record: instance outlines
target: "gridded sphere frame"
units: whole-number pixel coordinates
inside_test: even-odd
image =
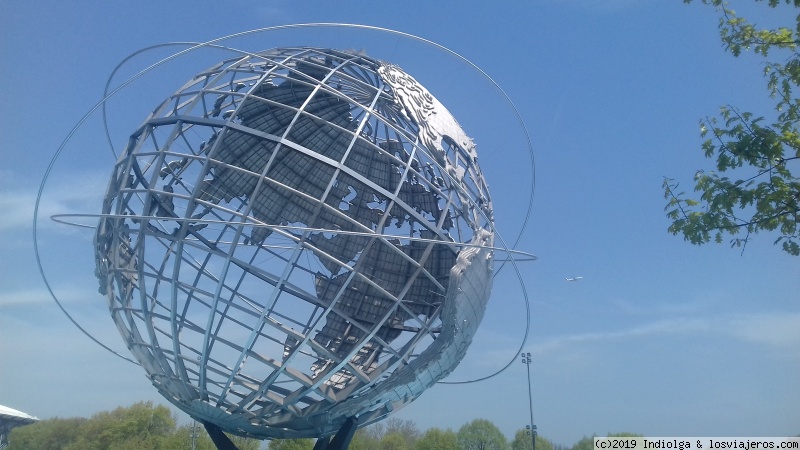
[[[445,107],[411,76],[398,67],[355,52],[303,47],[275,49],[225,61],[198,74],[160,105],[133,134],[113,169],[95,238],[96,273],[113,318],[128,347],[162,396],[198,420],[214,423],[227,432],[259,438],[317,437],[335,433],[349,417],[358,417],[360,425],[375,422],[418,397],[426,389],[451,372],[462,359],[483,316],[491,288],[494,230],[490,195],[477,161],[476,146]]]

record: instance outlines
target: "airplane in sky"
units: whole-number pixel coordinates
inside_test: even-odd
[[[578,276],[576,277],[568,277],[564,279],[569,282],[575,281],[578,281],[584,278],[582,276]]]

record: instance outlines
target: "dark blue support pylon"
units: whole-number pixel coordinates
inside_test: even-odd
[[[358,427],[358,419],[354,416],[349,418],[348,418],[332,439],[326,437],[318,438],[313,450],[347,450],[354,434]]]
[[[317,439],[315,444],[312,450],[327,450],[328,445],[330,442],[330,438],[328,437],[321,437]]]
[[[239,450],[227,435],[226,436],[220,427],[216,425],[209,422],[202,422],[205,428],[217,449],[220,450]]]

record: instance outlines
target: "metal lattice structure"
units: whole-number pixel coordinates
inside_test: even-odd
[[[112,317],[131,351],[162,395],[192,416],[233,433],[261,438],[318,437],[336,432],[349,417],[358,417],[360,425],[377,421],[419,396],[425,389],[451,372],[463,357],[482,318],[491,289],[493,230],[492,205],[473,144],[446,108],[412,77],[396,66],[357,53],[315,48],[282,48],[225,61],[203,71],[162,103],[133,135],[114,167],[95,240],[100,291],[107,296]]]

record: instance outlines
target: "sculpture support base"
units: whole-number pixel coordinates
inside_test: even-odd
[[[332,439],[326,437],[318,438],[313,450],[346,450],[350,443],[354,434],[358,427],[358,420],[355,416],[348,418]]]
[[[347,419],[337,433],[330,439],[327,437],[317,439],[313,450],[347,450],[354,434],[358,427],[358,419],[354,416]],[[215,424],[209,422],[202,422],[205,428],[218,450],[239,450],[226,434]]]
[[[240,450],[233,443],[227,435],[225,435],[221,428],[214,424],[207,422],[203,422],[203,424],[210,437],[218,450]]]

